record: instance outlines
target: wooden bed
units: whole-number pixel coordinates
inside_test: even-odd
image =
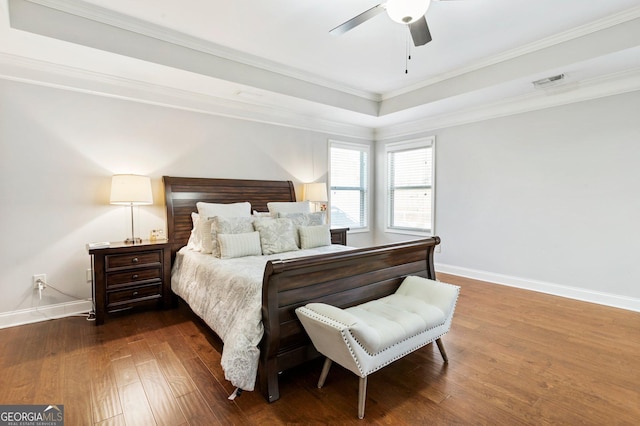
[[[441,241],[437,236],[419,240],[288,260],[268,261],[265,269],[263,281],[262,314],[264,333],[260,346],[260,358],[257,383],[261,392],[270,403],[279,398],[278,373],[303,363],[320,355],[310,342],[295,314],[294,309],[310,302],[322,302],[345,308],[394,293],[406,275],[415,275],[435,279],[433,256],[435,247]],[[172,177],[164,176],[163,180],[167,213],[168,238],[172,248],[172,256],[187,243],[192,226],[191,213],[197,211],[196,206],[197,201],[216,203],[250,202],[253,210],[267,211],[267,203],[271,201],[296,201],[294,186],[291,181],[273,181]]]

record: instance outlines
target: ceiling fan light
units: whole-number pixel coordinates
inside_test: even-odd
[[[431,0],[388,0],[386,4],[386,12],[393,21],[404,24],[409,24],[414,22],[424,16],[430,4]]]

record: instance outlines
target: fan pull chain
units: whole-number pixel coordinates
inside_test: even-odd
[[[408,74],[408,61],[411,60],[410,45],[409,37],[409,33],[407,33],[406,49],[405,64],[405,74]]]

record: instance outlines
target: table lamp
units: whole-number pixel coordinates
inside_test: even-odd
[[[314,203],[321,203],[320,211],[326,211],[326,202],[328,201],[328,197],[326,183],[322,182],[320,183],[308,183],[304,185],[304,200],[313,202]]]
[[[133,205],[148,205],[153,204],[153,200],[151,186],[151,181],[149,177],[129,174],[120,174],[112,176],[110,203],[117,205],[129,205],[131,210],[131,238],[127,238],[125,241],[126,244],[139,244],[143,239],[135,237],[134,228],[134,224]]]

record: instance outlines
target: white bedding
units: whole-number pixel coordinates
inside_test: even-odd
[[[263,334],[263,326],[261,320],[262,294],[262,282],[266,261],[276,259],[286,259],[347,250],[352,248],[340,245],[326,246],[265,256],[251,256],[229,259],[220,259],[208,254],[203,254],[183,247],[177,254],[173,268],[171,284],[173,291],[188,303],[191,308],[224,342],[221,364],[226,378],[235,386],[244,390],[254,390],[259,358],[259,344]]]

